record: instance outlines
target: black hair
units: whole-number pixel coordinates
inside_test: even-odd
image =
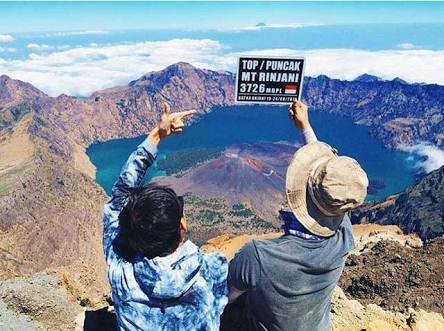
[[[180,221],[183,216],[183,198],[177,195],[171,188],[154,184],[147,185],[149,186],[133,189],[125,206],[119,216],[120,233],[119,235],[120,239],[127,248],[126,259],[139,253],[150,259],[159,256],[165,256],[174,252],[179,245],[181,239],[180,230]]]

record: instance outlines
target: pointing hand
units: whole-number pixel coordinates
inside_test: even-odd
[[[171,113],[171,108],[168,103],[164,102],[164,110],[162,115],[161,120],[158,125],[159,137],[162,138],[175,133],[179,133],[183,131],[184,123],[184,118],[191,117],[198,112],[195,110],[191,110],[179,112]]]

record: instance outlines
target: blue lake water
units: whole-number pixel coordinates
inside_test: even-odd
[[[161,143],[159,150],[159,158],[174,150],[196,147],[224,147],[239,143],[273,142],[284,141],[295,143],[301,140],[297,130],[288,118],[286,107],[266,106],[257,107],[249,106],[234,106],[232,107],[217,108],[211,113],[201,117],[199,121],[186,128],[182,134],[170,137]],[[417,170],[415,166],[417,158],[408,153],[384,148],[378,140],[370,136],[367,127],[356,125],[348,118],[321,112],[312,111],[310,115],[312,125],[319,139],[324,141],[337,148],[341,155],[347,155],[357,159],[366,171],[370,179],[384,182],[385,186],[374,195],[369,195],[367,199],[372,200],[380,199],[403,190],[414,183]],[[97,168],[96,180],[105,190],[109,194],[112,186],[119,174],[121,168],[128,156],[146,136],[134,138],[113,140],[92,145],[88,148],[87,153],[91,160]],[[151,177],[162,175],[155,163],[147,175],[148,181]]]

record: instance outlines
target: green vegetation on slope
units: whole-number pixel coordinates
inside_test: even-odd
[[[234,216],[236,216],[244,218],[248,218],[254,216],[254,214],[252,210],[243,204],[236,204],[232,206],[232,210],[229,213],[229,215]]]
[[[223,198],[205,198],[190,193],[184,194],[185,204],[185,215],[187,219],[189,229],[188,233],[190,238],[199,245],[203,244],[209,239],[222,234],[238,235],[243,234],[261,233],[279,230],[275,226],[260,217],[250,208],[244,204],[240,203],[230,206]]]
[[[168,176],[175,174],[179,175],[185,171],[198,165],[208,160],[218,157],[222,152],[223,148],[190,148],[172,152],[167,154],[165,158],[158,160],[158,169],[165,171]]]

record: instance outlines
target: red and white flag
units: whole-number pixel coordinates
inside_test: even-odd
[[[285,94],[296,94],[297,88],[297,86],[295,85],[286,85],[285,88]]]

